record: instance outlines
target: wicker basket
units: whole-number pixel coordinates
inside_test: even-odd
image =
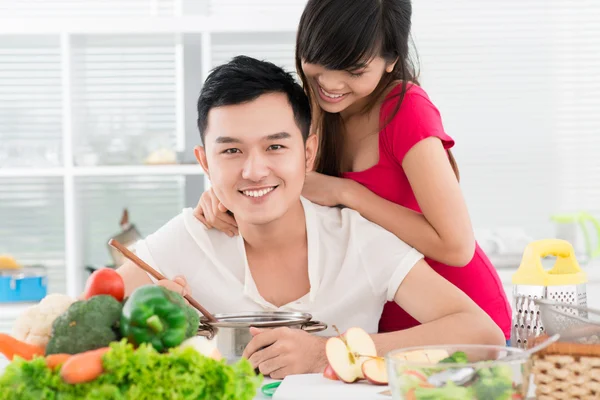
[[[557,342],[534,355],[532,370],[536,396],[536,400],[572,399],[577,400],[600,399],[600,344],[589,344]],[[546,338],[542,336],[533,340],[533,344]]]

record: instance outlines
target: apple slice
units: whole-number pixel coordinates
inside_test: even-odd
[[[362,370],[363,374],[368,381],[373,384],[378,385],[388,385],[388,378],[386,364],[383,358],[379,357],[375,357],[366,361],[362,365]]]
[[[333,380],[339,380],[332,367],[328,364],[324,371],[323,376],[328,379]]]
[[[351,354],[345,342],[340,337],[332,337],[327,340],[326,345],[326,355],[330,365],[337,377],[342,381],[348,383],[352,383],[360,379],[359,377],[360,373],[360,366],[358,366],[356,358]]]
[[[362,364],[373,357],[377,357],[377,351],[374,343],[370,335],[362,329],[354,327],[347,330],[344,336],[348,347],[357,360],[359,372],[358,376],[360,380],[365,378],[362,369]]]
[[[326,344],[326,356],[331,367],[339,379],[347,383],[352,383],[365,378],[362,370],[362,364],[367,360],[376,357],[376,347],[370,335],[360,328],[349,328],[345,334],[338,337],[329,338]]]

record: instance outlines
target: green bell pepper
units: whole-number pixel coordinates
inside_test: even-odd
[[[146,285],[135,290],[127,300],[122,311],[120,326],[121,334],[137,347],[143,343],[150,343],[158,352],[163,352],[182,343],[186,339],[189,326],[186,310],[181,301],[177,296],[181,297],[176,293],[155,285]]]

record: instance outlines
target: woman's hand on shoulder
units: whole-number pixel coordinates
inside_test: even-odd
[[[302,192],[302,196],[313,202],[323,206],[328,206],[332,207],[340,205],[348,206],[345,202],[345,196],[355,182],[347,179],[329,176],[316,172],[312,171],[307,174]]]
[[[213,229],[213,228],[225,233],[231,237],[238,234],[238,228],[235,218],[228,213],[228,209],[224,206],[216,196],[212,188],[203,193],[194,211],[194,216],[209,229]]]

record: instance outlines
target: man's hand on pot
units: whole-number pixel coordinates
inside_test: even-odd
[[[242,357],[248,358],[254,368],[258,368],[261,373],[274,379],[282,379],[289,375],[309,373],[318,373],[323,372],[327,364],[325,352],[325,345],[327,338],[316,336],[299,329],[293,329],[285,327],[271,329],[249,328],[253,337],[246,347]]]

